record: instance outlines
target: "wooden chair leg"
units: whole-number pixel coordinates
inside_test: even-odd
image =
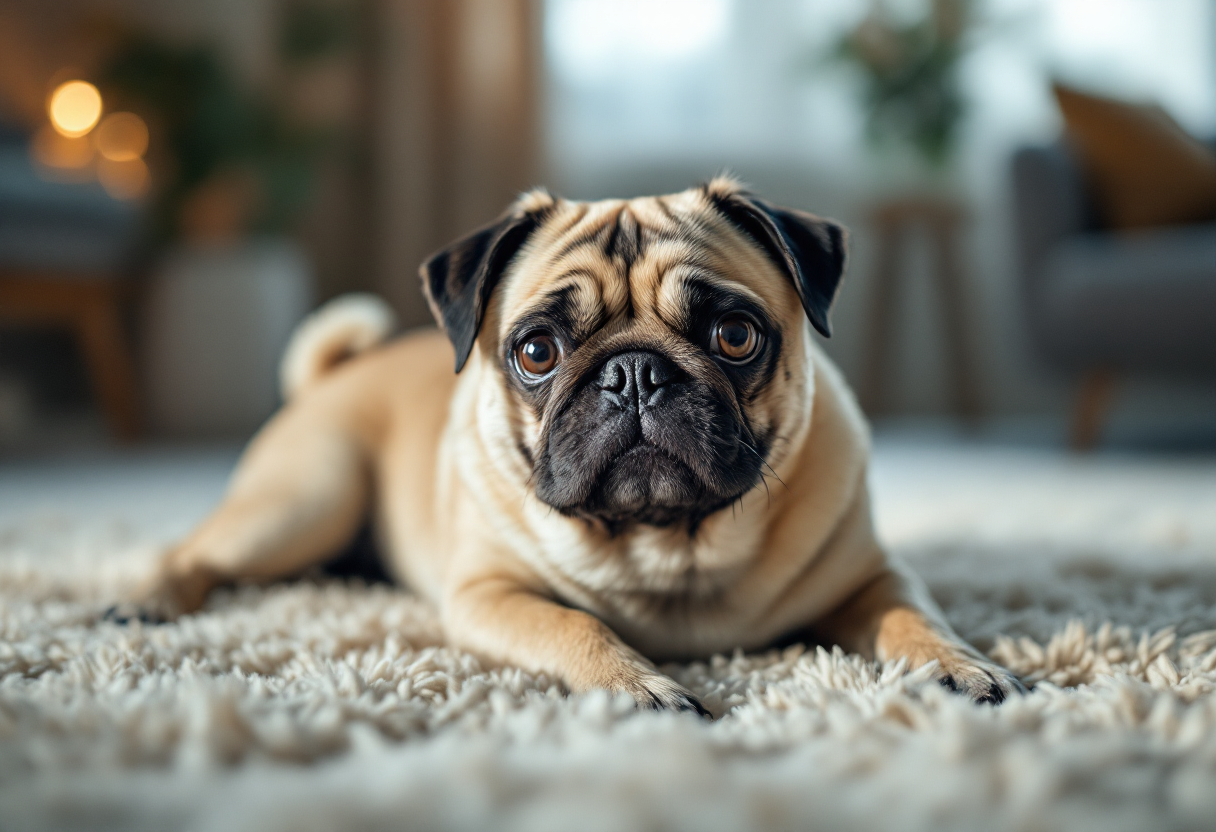
[[[1112,373],[1105,370],[1090,371],[1083,379],[1073,409],[1069,445],[1075,451],[1081,452],[1090,450],[1097,444],[1117,386],[1117,377]]]
[[[118,441],[127,442],[137,438],[140,428],[138,396],[132,359],[126,347],[120,319],[117,297],[112,293],[98,294],[82,307],[76,319],[76,330],[96,394],[112,433]]]

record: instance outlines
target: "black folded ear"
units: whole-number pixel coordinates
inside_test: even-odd
[[[420,268],[423,290],[437,322],[452,342],[456,354],[455,371],[459,374],[470,355],[483,319],[492,291],[511,261],[554,204],[553,198],[543,191],[534,191],[523,196],[499,220],[468,235],[428,258]]]
[[[840,225],[804,212],[775,207],[742,191],[732,180],[719,178],[705,186],[706,195],[714,206],[737,227],[753,239],[792,280],[808,317],[816,330],[826,337],[830,337],[829,315],[844,271],[846,255],[846,231]]]

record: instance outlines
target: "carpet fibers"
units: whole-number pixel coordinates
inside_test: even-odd
[[[32,510],[0,519],[0,829],[240,830],[391,829],[615,830],[619,829],[1216,830],[1216,464],[1101,458],[1076,463],[1055,456],[972,449],[880,448],[874,472],[879,531],[925,578],[960,632],[1034,685],[1032,693],[996,708],[972,705],[899,665],[879,666],[829,648],[801,647],[665,667],[718,716],[712,724],[688,715],[640,713],[602,693],[568,698],[555,681],[514,670],[489,670],[444,644],[431,611],[414,598],[385,586],[305,580],[216,594],[202,613],[156,627],[99,622],[98,611],[147,570],[164,542],[138,524],[73,522],[72,505],[53,517]]]

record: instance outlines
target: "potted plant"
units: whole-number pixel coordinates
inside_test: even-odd
[[[325,126],[300,121],[266,96],[241,83],[212,45],[178,45],[136,31],[123,36],[98,80],[106,99],[141,115],[148,124],[151,141],[148,157],[154,188],[149,234],[156,255],[142,316],[142,354],[149,421],[159,431],[176,435],[248,434],[277,406],[277,362],[293,327],[311,308],[314,291],[310,263],[289,233],[308,202],[322,157],[340,147],[340,137]],[[308,6],[289,6],[282,40],[288,60],[331,47],[340,27],[300,26],[316,22]]]
[[[959,127],[967,109],[958,78],[959,63],[967,50],[971,8],[970,0],[931,0],[918,16],[899,16],[887,2],[872,0],[867,16],[836,44],[832,57],[858,69],[861,81],[861,104],[864,111],[867,137],[878,159],[885,179],[899,179],[910,175],[923,184],[950,177]]]

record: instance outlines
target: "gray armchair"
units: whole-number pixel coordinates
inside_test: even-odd
[[[1097,441],[1118,377],[1125,375],[1216,378],[1216,222],[1121,233],[1106,232],[1075,157],[1065,144],[1025,148],[1014,154],[1012,168],[1015,219],[1022,295],[1034,347],[1042,361],[1082,380],[1073,416],[1071,439],[1074,447],[1085,448]]]

